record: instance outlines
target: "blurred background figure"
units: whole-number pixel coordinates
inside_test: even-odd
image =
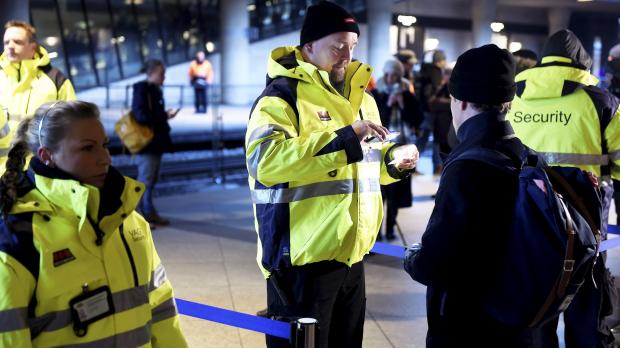
[[[455,141],[456,135],[452,123],[452,115],[450,105],[451,104],[450,95],[448,89],[448,82],[453,71],[449,68],[444,70],[444,76],[441,87],[439,89],[431,99],[429,107],[433,115],[433,132],[434,144],[438,147],[443,167],[443,160],[450,153]]]
[[[211,64],[205,57],[205,53],[199,50],[196,54],[195,59],[191,62],[189,70],[189,76],[191,85],[194,87],[195,97],[195,113],[206,113],[208,105],[208,85],[212,83],[213,77],[213,69]]]
[[[421,67],[420,72],[415,81],[417,94],[419,98],[421,107],[424,114],[424,119],[421,125],[417,131],[417,136],[416,145],[421,154],[423,153],[429,140],[429,138],[433,131],[433,114],[429,107],[431,100],[442,85],[444,70],[447,65],[446,54],[441,50],[435,50],[432,56],[432,63],[424,63]],[[438,146],[433,146],[432,162],[433,164],[433,174],[440,174],[442,166]]]
[[[384,75],[376,82],[376,86],[372,93],[377,103],[382,124],[392,132],[399,132],[400,136],[393,141],[404,144],[409,142],[410,136],[422,122],[423,116],[417,100],[412,93],[410,81],[404,77],[406,73],[405,66],[396,59],[391,59],[385,62],[383,69]],[[385,228],[385,236],[387,240],[395,239],[394,229],[399,208],[412,207],[411,176],[392,184],[382,186],[382,196],[387,205]],[[376,239],[382,240],[381,230]]]
[[[525,70],[533,67],[537,64],[538,58],[537,54],[533,51],[528,49],[521,49],[512,53],[515,59],[516,63],[516,75]]]
[[[152,59],[146,62],[146,80],[134,84],[133,89],[132,112],[136,121],[153,129],[154,133],[152,141],[136,155],[138,166],[138,180],[145,184],[145,192],[138,206],[140,211],[152,227],[169,225],[170,221],[160,216],[153,203],[153,192],[159,177],[162,157],[164,152],[172,152],[172,141],[170,135],[170,127],[167,121],[176,116],[179,110],[166,110],[161,87],[165,79],[165,67],[163,61]]]
[[[404,69],[403,77],[411,82],[412,93],[414,92],[413,87],[414,80],[413,69],[414,65],[418,62],[415,52],[411,50],[407,49],[403,49],[393,56],[403,65]]]
[[[608,71],[606,75],[608,83],[608,88],[611,93],[616,97],[620,98],[620,44],[616,44],[618,45],[613,46],[609,53],[607,65]],[[613,180],[614,192],[614,203],[617,216],[616,224],[620,223],[620,181],[616,180]]]

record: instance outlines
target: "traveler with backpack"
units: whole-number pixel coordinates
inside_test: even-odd
[[[489,313],[484,305],[492,280],[502,271],[499,262],[507,249],[508,235],[518,192],[518,177],[489,164],[474,160],[451,161],[473,148],[483,148],[501,153],[511,161],[513,166],[518,166],[525,148],[515,136],[505,117],[516,90],[514,79],[515,63],[510,53],[493,45],[487,45],[464,52],[458,59],[449,82],[453,122],[460,143],[454,148],[447,160],[437,193],[435,206],[421,242],[408,249],[404,263],[405,269],[413,279],[427,286],[427,318],[428,322],[427,347],[460,346],[471,341],[475,346],[514,347],[528,346],[529,332],[523,327],[509,327]]]
[[[519,138],[528,146],[539,152],[548,164],[587,170],[599,177],[601,192],[603,196],[602,233],[605,240],[609,208],[613,192],[613,186],[610,179],[620,179],[620,113],[617,99],[611,93],[596,86],[598,79],[589,72],[593,61],[576,35],[569,30],[561,30],[551,36],[544,45],[541,62],[538,66],[524,71],[516,76],[517,92],[510,112],[507,117]],[[614,340],[609,328],[604,324],[604,317],[610,313],[610,302],[615,301],[602,291],[612,285],[606,276],[604,257],[600,257],[594,272],[595,283],[587,281],[564,314],[566,347],[608,347]],[[548,325],[545,337],[547,347],[557,345],[556,320]]]

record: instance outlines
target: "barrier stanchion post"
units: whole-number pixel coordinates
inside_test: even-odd
[[[300,318],[295,321],[291,323],[291,347],[296,348],[318,348],[318,320],[311,318]]]

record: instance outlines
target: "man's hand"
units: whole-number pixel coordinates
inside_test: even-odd
[[[360,142],[367,138],[373,136],[378,138],[384,141],[389,133],[388,129],[378,124],[376,124],[368,120],[358,120],[352,124],[353,129],[357,136]]]
[[[416,167],[419,157],[419,152],[416,146],[412,144],[400,146],[393,150],[393,156],[394,160],[389,163],[394,164],[397,168],[405,170],[410,170]]]

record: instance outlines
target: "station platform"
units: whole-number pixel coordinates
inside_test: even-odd
[[[153,231],[156,245],[178,298],[251,314],[266,308],[266,294],[265,281],[256,264],[256,241],[249,190],[245,184],[236,185],[199,186],[191,193],[158,197],[155,202],[161,215],[171,219],[171,225],[165,228],[159,227]],[[363,347],[373,348],[396,347],[424,347],[426,331],[425,287],[413,281],[402,269],[401,260],[383,255],[372,255],[365,258],[367,305]],[[182,315],[181,320],[182,327],[191,347],[244,348],[265,346],[264,335]],[[434,204],[431,195],[436,192],[439,178],[431,175],[414,176],[412,184],[414,198],[413,207],[400,210],[398,220],[408,244],[420,241]],[[614,249],[609,252],[608,264],[614,274],[620,274],[620,249]],[[420,173],[432,173],[430,158],[423,157],[419,166]],[[398,239],[391,243],[398,245],[403,243]]]

